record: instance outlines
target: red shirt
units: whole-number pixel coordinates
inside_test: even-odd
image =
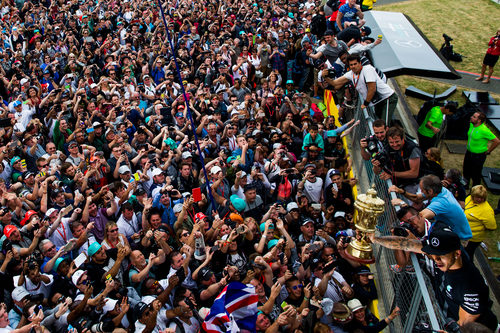
[[[489,45],[489,47],[487,51],[487,53],[495,56],[500,56],[500,38],[497,38],[497,36],[495,36],[491,38],[488,45]]]

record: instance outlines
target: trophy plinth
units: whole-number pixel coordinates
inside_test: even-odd
[[[356,239],[352,239],[345,252],[346,256],[350,259],[366,264],[375,262],[371,244],[367,238],[367,233],[374,233],[378,222],[378,218],[384,211],[385,202],[381,199],[377,197],[377,193],[373,186],[367,192],[366,194],[359,194],[354,204],[355,209],[354,222],[356,229]]]

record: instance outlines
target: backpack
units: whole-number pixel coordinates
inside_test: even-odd
[[[424,121],[428,112],[434,107],[437,106],[441,106],[445,104],[439,102],[435,99],[431,99],[431,100],[425,102],[421,107],[416,117],[416,120],[419,127]]]
[[[326,27],[326,20],[324,16],[319,14],[318,14],[313,17],[311,21],[310,26],[311,33],[317,36],[318,37],[322,36]]]

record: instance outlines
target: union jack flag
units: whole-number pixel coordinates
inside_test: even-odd
[[[258,297],[255,292],[254,286],[250,285],[246,285],[239,282],[231,282],[225,287],[215,300],[202,326],[205,333],[236,332],[256,332],[257,307]]]

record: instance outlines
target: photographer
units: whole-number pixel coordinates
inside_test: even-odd
[[[485,83],[489,83],[494,70],[494,66],[495,66],[499,58],[500,54],[500,30],[498,30],[495,36],[491,37],[489,42],[487,51],[484,57],[480,76],[475,80]],[[487,66],[488,68],[488,73],[486,79],[483,80]]]
[[[422,156],[420,150],[416,144],[405,138],[404,131],[398,127],[390,127],[386,134],[388,141],[387,149],[383,153],[379,154],[372,159],[373,169],[376,174],[383,180],[391,179],[394,184],[405,189],[408,193],[416,193],[418,189],[418,182],[420,175],[420,166],[422,162]]]
[[[387,129],[388,129],[383,119],[378,119],[373,122],[373,127],[374,135],[360,140],[361,155],[364,160],[369,160],[373,158],[373,154],[379,153],[383,153],[387,145],[388,147],[388,141],[386,137]]]

